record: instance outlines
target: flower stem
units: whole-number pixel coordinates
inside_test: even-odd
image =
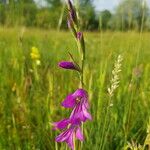
[[[78,42],[77,40],[78,49],[80,54],[81,62],[81,66],[80,79],[80,83],[79,87],[82,88],[84,88],[84,71],[85,57],[85,51],[84,47],[85,49],[84,41],[83,43],[80,39]],[[84,131],[84,127],[82,122],[82,124],[81,129],[83,134]],[[81,141],[81,150],[83,148],[83,144]]]
[[[84,42],[82,42],[81,40],[77,40],[78,50],[80,55],[81,61],[80,59],[81,65],[80,63],[81,67],[80,78],[80,87],[83,88],[84,86],[84,70],[85,56],[85,49]],[[83,40],[84,41],[84,37],[83,38],[82,36]]]
[[[75,139],[75,135],[74,133],[73,142],[74,146],[74,150],[76,150],[76,143]]]

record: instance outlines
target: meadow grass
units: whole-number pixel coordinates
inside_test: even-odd
[[[78,55],[77,47],[72,36],[69,32],[62,32],[33,29],[29,29],[17,28],[11,29],[1,27],[0,30],[0,149],[9,150],[26,150],[35,149],[46,150],[63,150],[66,148],[65,144],[61,144],[55,143],[55,136],[60,134],[52,131],[51,123],[60,119],[67,115],[70,110],[64,110],[60,105],[65,96],[70,92],[74,92],[78,83],[78,74],[73,71],[69,72],[58,68],[57,63],[61,60],[68,60],[69,57],[68,52],[72,53],[77,59]],[[86,89],[89,93],[90,98],[91,112],[93,117],[93,121],[86,124],[84,129],[85,141],[83,144],[83,150],[120,150],[125,149],[127,143],[133,141],[142,145],[147,135],[147,125],[150,117],[150,37],[150,33],[122,32],[101,32],[93,33],[85,33],[86,50],[85,77]],[[112,71],[114,68],[114,64],[119,54],[121,54],[123,58],[121,69],[122,70],[119,74],[119,86],[114,93],[112,99],[114,105],[108,108],[110,113],[106,113],[109,99],[108,89],[112,75]],[[39,48],[41,65],[36,67],[36,75],[33,63],[34,63],[30,56],[32,46]],[[104,122],[105,118],[108,121]]]

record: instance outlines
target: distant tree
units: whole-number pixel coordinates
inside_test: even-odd
[[[41,8],[40,11],[39,10],[36,16],[36,24],[38,27],[45,28],[51,28],[50,24],[51,26],[51,15],[48,9],[46,8]]]
[[[5,4],[9,3],[8,2],[8,0],[0,0],[0,3]]]
[[[117,22],[117,26],[118,28],[123,30],[127,29],[131,29],[136,28],[140,30],[140,29],[142,29],[140,28],[145,26],[145,23],[148,17],[148,6],[146,2],[147,1],[139,0],[123,0],[118,6],[116,10],[115,18],[117,19],[115,19]]]
[[[96,16],[95,11],[93,4],[93,0],[74,0],[74,4],[76,5],[77,12],[78,12],[82,28],[90,30],[95,29],[98,27],[98,20],[96,20]],[[63,0],[45,0],[47,3],[50,9],[49,9],[51,14],[51,18],[53,18],[53,20],[51,20],[51,24],[55,25],[54,24],[54,22],[56,23],[57,21],[59,27],[61,23],[61,26],[64,28],[66,28],[66,13],[64,13],[64,9],[65,11],[63,4]],[[57,26],[56,24],[55,27]]]
[[[5,24],[6,26],[21,25],[25,25],[29,26],[34,25],[36,13],[37,12],[37,8],[36,4],[34,0],[1,0],[0,3],[1,8],[0,9],[0,20],[1,24]]]
[[[53,8],[60,7],[62,5],[62,1],[60,0],[45,0],[47,3],[49,7]]]
[[[11,1],[15,1],[15,6],[19,7],[17,9],[19,10],[16,12],[20,14],[20,24],[23,24],[27,26],[34,26],[35,24],[36,14],[38,10],[37,6],[34,0],[13,0]]]
[[[0,24],[3,25],[5,24],[6,13],[4,4],[0,4]]]
[[[49,15],[50,19],[46,19],[50,21],[49,23],[49,27],[57,29],[60,29],[62,27],[65,9],[64,5],[62,1],[63,0],[45,0],[45,1],[47,4],[47,8],[49,11]],[[48,17],[48,14],[47,15]]]
[[[98,19],[96,17],[95,9],[93,5],[93,0],[84,0],[80,1],[78,0],[78,8],[77,6],[78,10],[77,11],[79,12],[80,20],[81,20],[81,24],[82,28],[89,30],[99,29],[98,28]]]
[[[108,29],[109,27],[109,22],[112,16],[111,12],[108,10],[103,10],[105,11],[101,11],[100,14],[100,20],[99,18],[100,24],[100,28],[104,30]]]
[[[148,31],[150,31],[150,13],[149,16],[147,20],[146,21],[145,26]]]

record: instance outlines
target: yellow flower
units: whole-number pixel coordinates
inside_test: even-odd
[[[34,47],[31,48],[31,54],[30,52],[31,59],[36,60],[40,58],[40,56],[38,48]]]
[[[39,66],[41,65],[41,61],[40,60],[36,60],[36,65]]]

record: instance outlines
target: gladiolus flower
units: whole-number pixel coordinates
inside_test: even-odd
[[[80,139],[78,140],[83,141],[84,139],[81,129],[81,124],[87,120],[92,120],[92,116],[91,115],[88,111],[89,110],[88,93],[83,89],[78,89],[73,93],[69,94],[62,103],[62,106],[66,108],[71,108],[72,110],[70,117],[64,119],[53,123],[53,129],[56,130],[56,129],[63,130],[63,132],[59,135],[56,137],[55,141],[58,142],[66,142],[69,147],[73,150],[75,149],[75,138]],[[79,71],[80,78],[80,82],[84,83],[83,82],[83,78],[82,78],[84,70],[85,49],[84,37],[82,32],[78,32],[80,28],[79,29],[78,19],[77,15],[76,10],[71,1],[72,0],[68,0],[68,15],[67,22],[68,26],[76,40],[81,57],[81,63],[79,66],[75,61],[71,54],[69,53],[72,62],[66,61],[59,62],[58,66],[64,69],[67,69]],[[81,66],[82,68],[79,67]]]
[[[77,38],[80,42],[83,36],[83,33],[82,32],[78,32],[77,34]]]
[[[87,119],[92,120],[92,118],[89,112],[87,111],[89,108],[88,95],[86,91],[82,89],[80,89],[76,90],[73,94],[69,94],[66,98],[62,103],[62,107],[63,106],[66,108],[73,108],[73,110],[70,117],[71,122],[75,120],[79,120],[78,119],[81,121],[85,122]]]
[[[70,0],[68,0],[68,4],[70,9],[73,9],[73,6]]]
[[[76,22],[77,19],[75,18],[77,18],[76,15],[75,11],[73,9],[69,11],[69,15],[70,19],[74,22]]]
[[[73,124],[69,127],[70,128],[66,130],[59,135],[57,136],[55,140],[57,141],[55,142],[66,142],[71,149],[74,150],[74,142],[73,144],[74,138],[80,139],[78,140],[83,141],[84,139],[80,126],[80,124],[75,125]]]
[[[76,23],[77,21],[77,17],[75,9],[72,4],[70,0],[68,0],[69,12],[69,16],[72,21]]]
[[[68,69],[80,71],[79,67],[75,64],[73,62],[63,61],[61,63],[60,61],[58,65],[60,65],[58,66],[64,69]]]
[[[56,122],[53,123],[54,128],[53,129],[53,130],[60,129],[61,130],[67,127],[70,122],[69,119],[63,119],[63,120]]]
[[[84,58],[85,56],[85,46],[84,37],[82,32],[77,32],[76,35],[77,40],[80,42],[81,49],[81,53],[82,51]]]

